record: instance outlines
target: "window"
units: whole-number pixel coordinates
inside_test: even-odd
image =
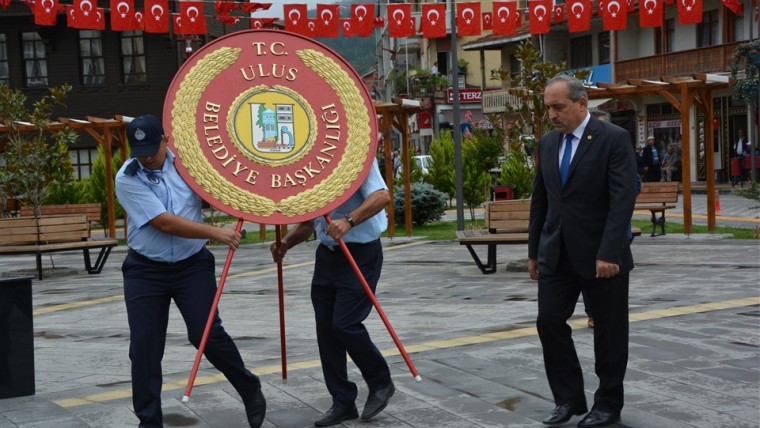
[[[0,83],[9,84],[9,69],[7,53],[7,40],[5,34],[0,34]]]
[[[591,35],[587,36],[574,38],[570,40],[570,69],[576,69],[593,66],[592,57],[592,50]]]
[[[26,87],[48,86],[48,77],[45,46],[43,41],[39,34],[35,32],[29,32],[27,33],[22,33],[22,41],[24,65]]]
[[[82,83],[85,85],[101,85],[105,84],[104,58],[103,55],[101,31],[95,30],[79,30],[79,37],[80,57],[82,76]]]
[[[661,28],[655,28],[655,54],[661,54],[673,52],[673,48],[675,33],[675,19],[671,18],[669,19],[665,19]]]
[[[72,165],[74,169],[74,177],[78,180],[89,178],[91,174],[93,161],[98,155],[97,149],[70,149],[69,153]]]
[[[130,83],[147,82],[147,77],[145,63],[144,40],[142,31],[128,31],[121,33],[122,80],[123,83]]]
[[[603,32],[598,34],[598,58],[599,56],[598,64],[606,64],[610,63],[610,32]]]
[[[703,12],[703,19],[702,23],[697,24],[697,47],[705,47],[719,44],[719,15],[718,10]]]

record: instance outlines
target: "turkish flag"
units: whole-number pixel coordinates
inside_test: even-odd
[[[663,0],[643,0],[639,6],[639,15],[640,27],[644,28],[649,27],[661,27],[663,20]]]
[[[530,33],[534,35],[537,34],[544,34],[549,33],[551,22],[552,0],[529,0],[528,2],[530,29]]]
[[[291,32],[307,36],[311,36],[311,35],[307,27],[307,4],[284,4],[283,9],[285,25],[285,30]]]
[[[254,29],[273,28],[273,24],[279,20],[279,18],[250,18],[250,28]]]
[[[10,0],[0,0],[0,9],[6,9],[10,3]]]
[[[483,31],[492,31],[493,27],[492,22],[492,13],[490,12],[483,12],[482,15],[482,27]]]
[[[144,23],[145,33],[169,33],[169,15],[168,0],[145,0]]]
[[[603,31],[612,31],[625,30],[627,26],[627,5],[624,9],[618,0],[608,0],[603,3],[600,2],[600,14],[603,20]]]
[[[374,22],[374,27],[377,28],[383,28],[385,25],[385,17],[375,17]]]
[[[702,0],[682,0],[677,3],[677,8],[678,22],[681,24],[696,24],[702,22]]]
[[[493,2],[493,35],[505,35],[507,36],[515,34],[517,26],[518,18],[516,6],[516,2],[512,1],[505,1],[501,2]]]
[[[340,24],[340,12],[338,4],[317,4],[317,31],[319,35],[318,37],[329,38],[336,38],[339,36]]]
[[[231,1],[225,1],[219,0],[215,2],[215,12],[222,16],[229,16],[231,11],[238,9],[239,4]]]
[[[317,24],[316,19],[307,19],[306,18],[305,23],[306,28],[305,29],[306,33],[305,35],[313,38],[320,37]]]
[[[340,26],[342,33],[343,37],[356,37],[356,32],[353,26],[353,19],[349,18],[340,19]]]
[[[481,18],[480,2],[468,2],[466,3],[456,3],[456,17],[457,35],[462,37],[467,36],[478,36],[482,33],[480,20]]]
[[[92,0],[75,0],[75,5],[67,7],[67,25],[72,28],[81,29],[104,30],[105,28],[104,10],[93,6]]]
[[[414,19],[411,15],[411,4],[387,4],[387,10],[388,22],[389,36],[394,38],[411,37],[415,35],[415,30],[414,25],[410,26],[410,20]]]
[[[592,15],[592,5],[591,0],[571,0],[567,3],[568,13],[568,28],[570,32],[581,32],[590,30],[591,19]]]
[[[630,13],[634,11],[636,6],[636,0],[626,0],[627,5],[627,9],[628,13]],[[665,0],[665,4],[668,4],[668,0]]]
[[[420,22],[420,30],[424,38],[428,39],[445,37],[446,35],[445,15],[446,11],[446,4],[442,3],[423,3],[422,6]]]
[[[65,6],[59,4],[57,0],[37,0],[33,5],[36,25],[51,26],[56,25],[57,15],[60,12],[65,11]]]
[[[561,24],[564,22],[565,18],[565,5],[563,4],[561,5],[556,5],[554,6],[553,17],[553,23],[556,24]]]
[[[721,0],[725,7],[729,8],[733,13],[740,17],[743,16],[743,5],[741,1],[742,0]]]
[[[144,14],[142,11],[138,11],[136,10],[134,14],[135,29],[138,30],[144,30]]]
[[[364,3],[360,4],[351,4],[351,27],[355,35],[362,37],[368,37],[374,32],[374,25],[375,5],[372,3]]]
[[[180,1],[180,7],[181,23],[183,34],[190,35],[203,35],[207,34],[206,18],[203,9],[204,1]]]
[[[252,13],[259,10],[269,10],[272,4],[270,3],[261,3],[251,2],[249,3],[243,3],[240,7],[241,10],[246,13]]]
[[[225,25],[234,25],[242,19],[243,18],[239,16],[223,15],[214,15],[213,18]]]
[[[131,31],[140,29],[135,17],[134,0],[110,0],[111,20],[111,29],[114,31]]]

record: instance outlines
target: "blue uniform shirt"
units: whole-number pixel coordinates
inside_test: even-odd
[[[352,195],[349,199],[330,214],[330,219],[341,219],[352,211],[360,206],[370,194],[382,189],[387,190],[387,187],[381,175],[375,160],[367,177],[362,184],[359,190]],[[347,243],[366,243],[379,239],[382,232],[387,229],[387,218],[384,208],[372,217],[350,229],[348,233],[343,237],[343,241]],[[324,217],[319,217],[314,220],[318,240],[322,243],[329,246],[339,245],[325,232],[327,224]]]
[[[150,171],[140,164],[134,176],[124,172],[132,162],[138,162],[136,158],[128,160],[116,174],[116,194],[119,202],[127,214],[128,238],[129,247],[151,260],[163,262],[177,262],[198,253],[206,243],[206,239],[189,239],[163,233],[151,226],[149,221],[165,212],[182,217],[191,221],[202,222],[201,211],[201,200],[185,182],[174,166],[175,155],[167,148],[167,157],[161,170]]]

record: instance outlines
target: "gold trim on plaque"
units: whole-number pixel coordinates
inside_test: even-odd
[[[360,90],[345,70],[332,59],[313,49],[296,50],[298,57],[321,77],[336,91],[346,115],[346,146],[344,154],[330,175],[314,187],[277,202],[248,190],[230,184],[206,159],[197,135],[195,117],[202,95],[213,79],[237,60],[241,52],[240,48],[224,47],[211,52],[197,61],[180,83],[172,108],[172,126],[174,142],[183,163],[197,183],[216,200],[236,210],[258,216],[268,216],[277,211],[286,216],[296,216],[317,210],[339,197],[347,190],[362,170],[370,148],[371,136],[370,116]]]

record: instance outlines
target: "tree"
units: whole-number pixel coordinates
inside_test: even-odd
[[[463,192],[462,199],[469,208],[471,216],[471,220],[475,221],[475,208],[481,205],[487,198],[487,191],[490,181],[490,175],[487,169],[483,169],[478,156],[478,151],[474,142],[470,141],[462,144],[462,164]]]
[[[98,155],[94,160],[90,177],[87,183],[87,192],[91,200],[101,204],[101,223],[105,227],[108,223],[108,200],[106,192],[107,187],[105,162],[106,158],[104,151],[103,146],[99,144],[98,149]],[[118,154],[112,158],[112,175],[110,178],[113,189],[116,174],[123,163],[120,154]],[[114,201],[114,215],[116,219],[124,217],[124,211],[116,198]]]
[[[455,182],[455,175],[454,142],[450,131],[441,131],[438,137],[433,139],[429,149],[429,153],[433,161],[427,179],[436,189],[450,195],[455,195],[456,191]]]
[[[72,167],[67,146],[77,141],[78,135],[70,129],[65,127],[59,131],[50,133],[46,129],[54,108],[59,106],[66,107],[63,102],[71,88],[70,84],[51,88],[49,94],[32,103],[31,111],[26,107],[27,97],[18,90],[11,89],[6,85],[0,85],[0,120],[10,128],[4,155],[6,164],[2,179],[5,194],[10,195],[33,209],[35,217],[40,217],[41,213],[40,208],[46,197],[46,189],[51,183],[64,184],[72,180]],[[35,128],[33,133],[22,132],[20,122],[27,122]]]

